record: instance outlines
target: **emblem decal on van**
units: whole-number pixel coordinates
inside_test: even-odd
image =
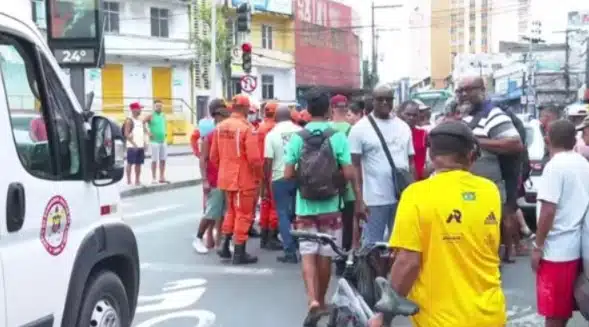
[[[71,220],[69,207],[65,199],[61,196],[53,196],[49,201],[44,211],[40,235],[41,242],[49,254],[56,256],[62,253],[67,243],[68,236]]]

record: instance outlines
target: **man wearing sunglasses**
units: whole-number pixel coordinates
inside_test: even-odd
[[[517,155],[523,152],[524,148],[522,139],[511,118],[500,108],[493,105],[486,97],[486,89],[483,79],[479,77],[466,77],[459,82],[456,92],[459,106],[464,106],[471,111],[463,113],[463,121],[470,127],[480,143],[481,149],[481,157],[473,165],[471,171],[476,175],[487,178],[495,183],[500,190],[502,202],[504,206],[504,214],[502,218],[503,234],[503,240],[505,247],[504,262],[511,263],[510,255],[513,248],[513,241],[518,230],[516,222],[517,202],[517,186],[521,173],[521,168],[514,164],[508,167],[500,162],[509,156]]]
[[[398,199],[396,190],[394,169],[414,172],[413,163],[414,151],[410,127],[404,121],[393,114],[393,90],[390,86],[384,85],[373,89],[373,112],[363,118],[351,128],[349,137],[352,160],[356,170],[356,175],[362,188],[362,199],[357,199],[357,204],[365,204],[356,206],[356,216],[361,219],[368,217],[362,231],[362,240],[365,245],[383,241],[389,237],[384,235],[391,232]],[[353,244],[357,246],[358,241],[357,236]],[[395,168],[391,164],[389,157],[393,161]]]

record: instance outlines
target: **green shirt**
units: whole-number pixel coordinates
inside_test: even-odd
[[[166,121],[165,117],[163,113],[154,111],[151,116],[149,123],[149,128],[151,135],[151,141],[155,143],[165,143],[166,137]]]
[[[331,199],[323,201],[314,201],[301,198],[299,190],[297,191],[296,198],[296,214],[300,216],[305,216],[331,213],[340,211],[340,197],[336,196]],[[336,133],[330,137],[331,145],[338,164],[342,166],[351,165],[351,157],[348,140],[343,133]],[[303,140],[299,134],[293,134],[286,148],[285,163],[288,165],[295,165],[299,161],[303,144]],[[310,122],[304,128],[310,131],[322,131],[332,126],[327,122]]]
[[[352,126],[352,125],[347,122],[343,121],[341,122],[331,122],[333,128],[338,131],[343,133],[347,137]],[[344,196],[344,201],[347,202],[354,201],[356,200],[354,191],[352,185],[352,183],[348,183],[348,184],[345,195]]]

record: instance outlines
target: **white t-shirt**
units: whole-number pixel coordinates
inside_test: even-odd
[[[546,239],[544,246],[544,259],[551,261],[559,262],[575,260],[581,257],[581,237],[583,223],[587,223],[589,215],[587,209],[589,205],[589,162],[579,154],[573,151],[558,153],[547,163],[539,180],[538,186],[538,194],[537,217],[539,217],[541,201],[557,204],[553,226]]]
[[[286,148],[292,134],[301,130],[301,127],[289,121],[278,122],[265,137],[264,152],[265,159],[266,158],[272,159],[272,182],[284,178],[284,171],[285,167],[284,156]]]
[[[365,203],[370,206],[393,204],[397,202],[394,189],[392,170],[384,152],[378,137],[367,117],[364,117],[353,126],[349,134],[350,150],[351,154],[360,154],[362,158],[363,194]],[[404,121],[397,117],[393,116],[389,119],[383,120],[373,116],[387,144],[393,160],[397,169],[409,170],[409,156],[414,155],[414,151],[411,131],[408,125]]]

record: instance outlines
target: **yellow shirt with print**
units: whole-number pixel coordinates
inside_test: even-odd
[[[438,174],[428,179],[410,185],[404,192],[398,206],[393,233],[389,242],[392,247],[420,252],[422,256],[421,271],[409,295],[410,299],[419,305],[421,311],[411,319],[413,326],[424,327],[495,327],[504,326],[506,322],[506,304],[500,281],[499,260],[501,206],[499,190],[493,182],[464,171],[451,171]]]

